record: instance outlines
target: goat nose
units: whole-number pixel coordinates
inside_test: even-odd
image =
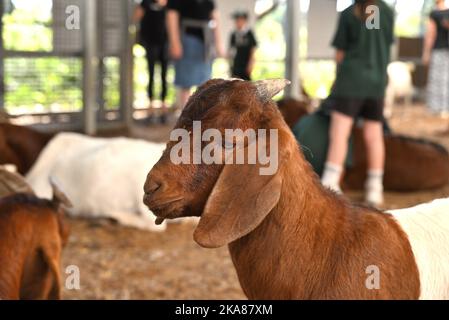
[[[153,180],[150,180],[146,182],[144,188],[144,192],[147,194],[151,194],[155,192],[161,187],[161,183],[158,182]]]

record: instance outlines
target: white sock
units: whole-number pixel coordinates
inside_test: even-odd
[[[368,172],[367,179],[365,184],[366,196],[365,198],[367,202],[373,205],[378,206],[383,204],[383,182],[384,170],[369,170]]]
[[[373,189],[383,191],[383,181],[384,171],[382,170],[368,170],[366,183],[365,186],[366,189]]]
[[[328,162],[325,164],[325,168],[324,171],[322,175],[321,182],[324,186],[329,188],[341,194],[340,181],[343,169],[342,166]]]

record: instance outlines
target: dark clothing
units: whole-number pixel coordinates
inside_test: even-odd
[[[159,62],[161,70],[160,70],[162,90],[160,96],[161,101],[165,101],[167,94],[167,78],[168,60],[167,45],[162,46],[155,45],[151,46],[145,46],[147,62],[149,74],[148,95],[151,101],[154,97],[154,81],[155,65]]]
[[[354,4],[341,13],[336,34],[332,43],[334,47],[345,52],[344,60],[337,67],[337,74],[332,96],[350,98],[380,98],[384,96],[387,83],[387,67],[390,60],[390,47],[394,39],[394,15],[392,9],[382,1],[378,0],[373,3],[380,9],[378,18],[379,24],[379,28],[373,27],[369,29],[363,18],[356,17]]]
[[[366,99],[358,98],[346,98],[340,97],[335,99],[332,110],[346,115],[353,118],[362,118],[367,120],[383,122],[384,98],[364,98]]]
[[[166,13],[165,7],[159,6],[155,0],[142,0],[141,5],[145,12],[140,25],[140,41],[143,46],[154,46],[152,45],[162,46],[166,45],[167,41],[167,34],[166,27],[165,23]]]
[[[243,32],[236,31],[232,33],[230,40],[230,46],[232,53],[233,57],[232,70],[232,76],[238,78],[245,80],[250,80],[250,76],[247,71],[248,65],[250,61],[252,50],[257,46],[257,42],[255,37],[252,31],[248,30],[249,31]]]
[[[215,4],[213,0],[168,0],[167,7],[170,10],[174,10],[178,12],[180,16],[180,22],[182,26],[182,21],[187,19],[191,20],[202,21],[207,21],[211,20],[212,13],[215,8]],[[204,32],[202,28],[188,27],[184,30],[187,34],[192,35],[204,40]]]
[[[449,9],[447,10],[435,10],[431,12],[430,17],[436,24],[437,26],[437,33],[435,42],[433,48],[436,49],[445,49],[449,48],[449,31],[448,27],[444,26],[443,23],[446,20],[449,25]]]
[[[161,100],[164,101],[167,94],[167,80],[166,80],[168,64],[168,39],[165,22],[166,14],[166,9],[158,4],[155,0],[142,0],[141,5],[145,12],[141,22],[140,35],[140,42],[146,51],[146,55],[149,75],[148,96],[151,101],[154,97],[154,81],[155,65],[159,62],[161,69],[161,76],[162,90],[160,96]]]

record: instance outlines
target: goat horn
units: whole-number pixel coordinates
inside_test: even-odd
[[[281,91],[288,85],[291,83],[289,80],[283,79],[269,79],[267,80],[263,80],[254,82],[254,84],[256,88],[258,97],[263,101],[268,101]]]

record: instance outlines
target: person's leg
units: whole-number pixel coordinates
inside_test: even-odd
[[[365,119],[363,133],[364,131],[364,139],[366,147],[367,159],[367,179],[365,185],[365,189],[366,193],[365,198],[366,202],[374,206],[379,206],[383,204],[383,182],[385,158],[385,151],[383,127],[382,122],[384,118],[383,116],[384,108],[384,98],[378,98],[374,99],[365,99],[361,112],[361,116]]]
[[[342,176],[344,162],[346,158],[348,149],[348,142],[353,124],[353,118],[342,113],[334,111],[331,115],[331,123],[329,131],[329,146],[327,159],[324,171],[321,180],[323,185],[328,187],[338,192],[341,192],[340,184],[341,174]]]
[[[384,174],[385,152],[382,123],[379,121],[365,120],[363,128],[365,145],[366,145],[368,170],[367,174],[367,178],[365,186],[366,192],[366,201],[371,204],[377,206],[383,204],[383,178]]]
[[[146,47],[146,54],[148,69],[149,80],[148,89],[148,96],[150,100],[150,104],[153,99],[154,95],[154,76],[156,59],[155,58],[154,53],[151,47]]]
[[[364,139],[366,144],[367,152],[368,170],[384,170],[385,154],[385,148],[383,136],[383,132],[382,123],[378,121],[365,120],[363,132],[364,132]]]
[[[168,61],[166,53],[165,55],[165,50],[162,46],[160,56],[159,58],[161,71],[160,72],[162,89],[161,90],[160,96],[162,104],[161,106],[162,112],[160,118],[161,123],[165,124],[167,121],[167,106],[165,102],[167,95],[167,79]]]
[[[181,110],[184,108],[187,103],[189,98],[190,98],[191,93],[191,89],[189,88],[184,88],[178,87],[177,90],[177,104],[176,102],[177,108],[179,108]]]
[[[161,69],[161,81],[162,87],[161,96],[161,100],[163,104],[164,106],[168,90],[167,81],[168,61],[168,60],[163,57],[162,56],[160,61]]]

